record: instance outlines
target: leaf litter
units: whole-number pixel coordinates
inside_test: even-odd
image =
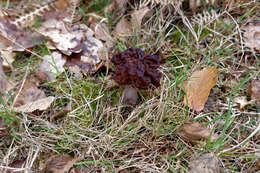
[[[67,154],[60,154],[58,155],[54,155],[47,159],[40,173],[50,172],[55,173],[67,173],[72,168],[74,163],[78,160],[78,158],[74,158]]]
[[[207,140],[209,137],[211,142],[217,139],[219,136],[213,133],[211,133],[211,129],[207,128],[208,127],[203,126],[198,122],[187,122],[180,126],[180,129],[179,136],[188,141],[194,142],[202,139]]]
[[[117,11],[117,17],[124,16],[115,25],[112,36],[107,23],[103,21],[102,17],[94,20],[90,24],[89,28],[84,24],[73,23],[73,16],[68,10],[72,1],[64,0],[58,0],[52,5],[46,5],[47,12],[43,13],[42,8],[38,14],[34,12],[36,16],[40,16],[43,21],[40,28],[34,28],[35,33],[30,35],[31,31],[25,32],[23,27],[32,25],[31,20],[35,20],[35,17],[27,18],[20,18],[14,22],[6,23],[10,32],[9,34],[5,28],[1,28],[6,20],[6,15],[5,11],[0,13],[2,17],[0,21],[0,39],[2,43],[0,51],[9,62],[3,63],[9,66],[12,62],[16,51],[27,51],[36,45],[39,45],[43,38],[47,39],[46,47],[50,49],[52,54],[44,56],[42,64],[36,76],[38,81],[35,82],[29,78],[24,81],[31,81],[21,87],[21,91],[15,93],[15,99],[14,106],[15,111],[32,114],[36,109],[42,111],[48,109],[55,99],[53,96],[46,97],[45,93],[40,89],[39,84],[47,82],[52,83],[59,73],[66,70],[65,66],[69,66],[69,70],[79,81],[88,86],[88,78],[85,82],[85,76],[80,73],[90,71],[95,73],[104,59],[104,52],[111,51],[118,51],[113,39],[123,40],[123,37],[130,37],[135,34],[134,31],[142,29],[144,18],[149,17],[152,6],[162,8],[180,7],[182,0],[178,1],[157,1],[149,0],[143,8],[139,8],[131,12],[127,11],[132,2],[126,0],[122,1],[118,0],[111,2],[104,11]],[[185,88],[186,97],[185,100],[189,107],[197,112],[203,111],[211,90],[216,84],[218,80],[217,76],[218,70],[216,67],[207,67],[202,70],[194,72],[186,83]],[[134,152],[127,155],[124,152],[124,158],[157,157],[152,153],[156,153],[160,147],[165,145],[167,155],[172,152],[171,149],[173,148],[179,151],[173,135],[162,135],[164,141],[159,140],[158,146],[153,147],[153,139],[162,137],[154,135],[148,135],[142,132],[150,130],[157,132],[143,121],[147,119],[146,114],[136,117],[134,112],[141,108],[137,107],[131,114],[134,123],[136,118],[142,123],[141,132],[138,136],[134,142],[138,141],[146,147],[139,148],[132,145],[133,140],[129,142]],[[211,129],[197,122],[187,122],[180,126],[179,136],[188,141],[206,140],[210,138],[211,142],[219,138],[213,131],[216,129]],[[50,171],[56,173],[65,173],[72,169],[75,162],[74,158],[66,154],[59,154],[47,160],[42,171]],[[205,154],[191,160],[189,164],[192,172],[219,172],[218,163],[218,159],[212,154]],[[123,90],[122,100],[124,104],[135,105],[138,99],[144,100],[147,93],[156,101],[150,105],[152,111],[149,118],[149,122],[158,118],[156,112],[151,105],[159,102],[157,96],[153,97],[152,94],[159,92],[165,88],[164,84],[155,91],[144,93],[140,92],[140,97],[135,89]],[[99,148],[99,142],[103,145],[102,136],[103,134],[99,128],[97,132],[102,134],[95,142],[94,148],[97,151],[91,159],[95,161],[99,154],[99,150],[102,151],[102,159],[106,159],[106,155],[113,155],[113,159],[120,157],[118,153],[116,155],[110,142],[116,142],[114,136],[105,141],[105,148]],[[252,36],[247,32],[252,31],[257,35],[255,29],[245,28],[244,40],[248,48],[256,50],[259,49],[251,43],[259,37]],[[47,116],[52,124],[57,123],[52,121],[71,111],[71,104],[67,104],[64,108]],[[64,142],[66,146],[59,148],[59,150],[74,150],[74,144],[79,147],[76,151],[80,151],[85,145],[80,146],[76,136],[74,141],[68,145]],[[144,160],[140,161],[139,170],[156,170],[162,168],[152,165]],[[258,84],[252,81],[250,88],[250,95],[252,100],[258,100]],[[239,98],[237,103],[241,110],[247,109],[245,96],[239,102]],[[108,119],[112,118],[113,112],[110,107],[104,109],[104,114],[106,114]],[[102,167],[103,161],[99,160],[98,165],[94,165],[93,170],[99,170],[108,171]],[[190,8],[194,11],[198,9],[198,4],[191,4],[196,1],[190,1]],[[73,118],[80,118],[74,115],[67,118],[74,124]],[[214,105],[218,99],[211,99],[210,104]],[[35,45],[28,37],[39,41]],[[92,101],[87,101],[89,107],[92,108]],[[107,121],[101,116],[98,122]],[[59,132],[55,135],[55,139],[60,139]],[[173,143],[170,147],[165,144],[170,141]],[[162,119],[167,125],[168,117]],[[144,142],[142,135],[150,140]],[[6,88],[6,80],[4,80],[3,88]],[[88,99],[92,93],[83,97]],[[60,131],[65,130],[61,124]],[[183,163],[176,157],[182,167]],[[210,121],[211,116],[205,115]],[[13,44],[14,39],[19,44]],[[176,170],[182,170],[177,165]],[[165,106],[158,105],[159,109]],[[119,160],[116,167],[122,162]],[[165,73],[164,66],[161,70]],[[119,118],[120,111],[116,114]],[[20,23],[25,19],[26,23]],[[112,68],[108,65],[108,71]],[[112,79],[105,76],[104,79]],[[128,167],[133,166],[129,162]],[[81,109],[77,102],[78,109]],[[174,108],[177,105],[171,104]],[[117,7],[122,7],[118,11]],[[67,78],[71,80],[71,75]],[[113,87],[113,90],[119,89],[117,88]],[[133,172],[130,167],[129,172]],[[72,11],[76,9],[73,6]],[[126,143],[126,152],[128,147]],[[173,46],[169,47],[174,50]],[[72,86],[76,83],[72,82]],[[185,154],[181,155],[185,158]],[[170,140],[167,137],[171,136]],[[162,95],[169,93],[162,93]],[[145,107],[144,112],[147,111]]]
[[[217,74],[219,70],[215,67],[207,67],[202,70],[193,72],[190,78],[186,83],[184,87],[185,89],[186,95],[185,104],[187,103],[190,108],[193,109],[198,112],[203,110],[211,89],[211,88],[215,86],[218,80]]]

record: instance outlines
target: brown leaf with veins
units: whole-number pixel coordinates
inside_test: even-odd
[[[215,67],[207,67],[200,71],[195,71],[187,82],[185,88],[186,93],[185,104],[188,103],[188,106],[198,112],[202,110],[203,110],[205,104],[209,95],[211,88],[215,86],[217,82],[218,79],[217,76],[218,69]]]
[[[57,173],[66,173],[72,168],[74,163],[79,159],[77,158],[73,158],[70,156],[66,154],[59,154],[61,155],[56,155],[49,158],[46,162],[44,168],[39,172],[42,173],[48,172]]]
[[[14,111],[21,112],[32,112],[36,110],[38,110],[42,111],[48,108],[54,100],[55,98],[51,96],[47,97],[46,96],[43,90],[38,89],[38,85],[39,83],[38,79],[33,76],[30,76],[26,78],[23,86],[18,87],[16,91],[14,103]],[[22,87],[21,91],[20,92],[20,87]]]
[[[208,128],[203,126],[198,122],[185,122],[180,128],[181,131],[177,134],[180,136],[184,139],[191,142],[203,139],[207,139],[209,138],[211,133],[209,132],[212,131]],[[216,140],[218,137],[218,135],[212,133],[211,140],[212,141]]]

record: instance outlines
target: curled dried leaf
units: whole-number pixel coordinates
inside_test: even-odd
[[[210,131],[212,131],[208,128],[203,126],[198,122],[185,122],[180,128],[181,131],[178,134],[184,139],[188,141],[195,141],[203,139],[208,139],[211,135],[211,141],[213,141],[217,139],[218,137],[219,136],[212,133],[212,137]]]

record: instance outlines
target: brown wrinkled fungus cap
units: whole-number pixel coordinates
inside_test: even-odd
[[[161,74],[158,70],[160,63],[159,57],[155,55],[152,55],[144,53],[141,49],[137,48],[128,48],[128,49],[124,51],[113,56],[111,61],[115,66],[115,71],[113,77],[113,78],[118,84],[123,85],[131,85],[134,87],[141,89],[156,88],[160,86],[160,79],[162,75]]]

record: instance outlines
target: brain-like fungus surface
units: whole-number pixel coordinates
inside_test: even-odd
[[[131,85],[134,87],[141,89],[156,88],[160,86],[160,83],[161,73],[158,69],[160,65],[160,60],[158,56],[144,53],[140,48],[128,48],[128,49],[113,56],[111,61],[115,66],[115,71],[113,77],[113,78],[118,84],[123,85]]]

